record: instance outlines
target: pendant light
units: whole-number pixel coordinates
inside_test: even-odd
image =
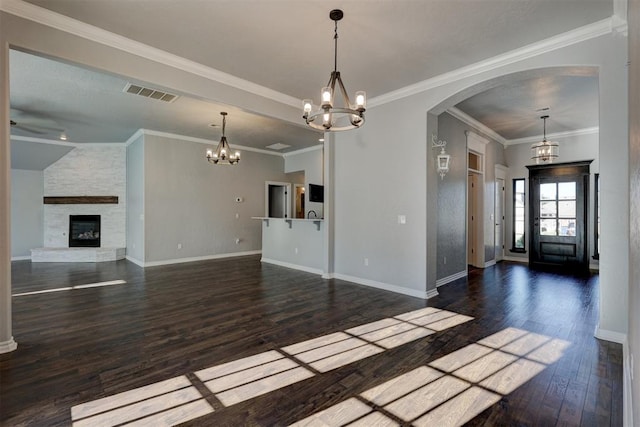
[[[546,119],[550,117],[547,115],[539,117],[543,120],[543,141],[536,143],[531,146],[531,159],[536,161],[536,164],[552,163],[559,155],[559,145],[557,142],[553,142],[547,141],[546,136]]]

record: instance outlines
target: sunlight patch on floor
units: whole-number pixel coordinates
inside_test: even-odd
[[[437,426],[460,426],[471,420],[544,370],[548,365],[559,360],[570,345],[567,341],[513,328],[507,328],[499,332],[437,359],[424,366],[395,377],[348,400],[297,422],[293,426],[329,426],[364,425],[376,417],[381,417],[381,425],[399,425],[407,422],[418,427]],[[421,315],[415,312],[401,316],[408,321],[424,322],[426,317],[431,317],[429,325],[455,318],[458,314],[446,315],[429,310]]]
[[[206,388],[217,400],[227,407],[246,401],[383,352],[389,349],[414,341],[471,320],[471,317],[439,309],[428,307],[323,336],[207,368],[194,372],[195,376]],[[71,409],[74,426],[110,426],[133,422],[143,425],[169,426],[211,413],[213,409],[186,375],[76,406]],[[388,389],[381,394],[377,388],[370,391],[372,400],[385,404],[391,403],[389,410],[402,412],[425,394],[436,394],[435,401],[468,386],[458,379],[446,377],[440,372],[428,367],[424,367],[382,387]],[[318,415],[327,420],[346,420],[357,425],[397,425],[396,421],[381,413],[375,411],[355,398]],[[416,381],[423,385],[433,382],[434,391],[406,387]],[[395,396],[393,404],[380,396]],[[99,284],[89,284],[80,287],[93,287]]]
[[[27,292],[12,294],[13,297],[34,295],[47,293],[51,293],[63,291],[82,289],[102,287],[117,285],[128,283],[124,280],[112,280],[114,281],[109,281],[87,284],[64,287]]]
[[[71,411],[73,427],[84,427],[115,426],[131,422],[141,425],[174,425],[214,412],[213,408],[209,404],[191,383],[185,375],[83,404],[72,407]]]

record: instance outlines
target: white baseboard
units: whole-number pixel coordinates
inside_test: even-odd
[[[29,260],[31,260],[31,256],[16,256],[11,258],[11,262],[12,261]]]
[[[410,289],[394,285],[363,278],[335,273],[332,276],[337,279],[348,281],[370,287],[376,288],[406,295],[423,299],[428,299],[438,295],[437,289],[430,290],[426,292]]]
[[[125,259],[141,267],[145,267],[144,262],[138,259],[128,255],[127,256],[126,254]]]
[[[627,335],[623,333],[608,330],[600,328],[599,323],[595,329],[594,336],[599,339],[612,342],[618,343],[624,345],[627,341]]]
[[[0,354],[7,353],[13,351],[17,349],[17,344],[14,340],[12,336],[10,339],[11,340],[0,342]]]
[[[632,387],[632,366],[630,352],[628,342],[623,343],[623,427],[633,427],[633,410]]]
[[[437,280],[436,283],[436,287],[439,287],[459,279],[465,277],[467,277],[468,273],[467,270],[464,270],[454,274]]]
[[[323,273],[322,276],[323,279],[331,279],[335,278],[335,273]]]
[[[219,254],[203,256],[174,259],[158,261],[147,262],[143,262],[141,266],[146,268],[147,267],[159,266],[166,265],[184,263],[208,260],[225,258],[236,257],[251,255],[261,254],[262,252],[260,249],[255,251],[250,251],[231,253]],[[133,259],[129,259],[133,262],[136,263]],[[135,260],[139,262],[139,260]]]
[[[432,289],[427,291],[426,296],[427,300],[428,299],[438,296],[439,294],[436,287],[436,289]]]
[[[262,257],[260,262],[263,262],[280,266],[293,269],[299,270],[315,274],[322,275],[323,271],[320,269],[289,263],[271,259]]]
[[[591,263],[590,265],[589,263],[589,268],[590,270],[594,270],[599,271],[599,264],[595,263]]]
[[[504,255],[503,260],[507,261],[524,263],[528,263],[529,261],[528,257],[517,257],[509,256],[505,256]]]
[[[495,259],[485,262],[484,268],[487,268],[495,265],[496,263]]]

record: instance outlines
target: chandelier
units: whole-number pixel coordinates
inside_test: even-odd
[[[559,156],[559,145],[557,142],[553,142],[547,141],[546,136],[546,119],[550,117],[547,115],[539,117],[543,120],[543,141],[533,144],[531,147],[531,159],[536,161],[536,164],[551,163]]]
[[[216,150],[214,151],[210,149],[206,151],[206,157],[209,162],[216,164],[228,164],[232,165],[237,164],[240,160],[240,152],[237,151],[233,152],[228,143],[225,134],[226,121],[227,111],[219,113],[223,116],[222,135]]]
[[[330,19],[335,22],[334,31],[334,69],[331,74],[328,84],[321,91],[321,103],[319,109],[313,112],[313,104],[311,99],[304,99],[303,104],[304,118],[307,124],[313,128],[325,131],[340,131],[353,129],[361,127],[365,123],[364,115],[366,103],[366,93],[362,91],[355,92],[355,105],[351,104],[344,85],[342,81],[340,73],[337,69],[337,44],[338,40],[337,25],[338,21],[343,18],[343,10],[335,9],[329,13]],[[343,103],[341,107],[336,106],[336,88],[341,91]]]

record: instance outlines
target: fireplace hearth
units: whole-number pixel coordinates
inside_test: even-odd
[[[69,224],[69,247],[100,247],[100,215],[70,215]]]

